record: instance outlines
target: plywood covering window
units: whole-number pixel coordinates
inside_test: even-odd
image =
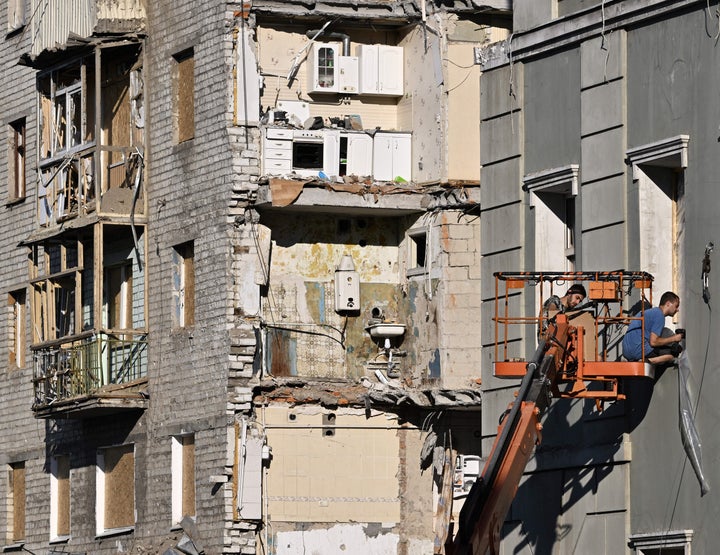
[[[8,160],[9,164],[8,179],[8,201],[11,202],[24,198],[26,193],[26,126],[25,119],[23,118],[10,124],[8,129],[9,141],[9,145]]]
[[[174,56],[175,68],[174,83],[175,93],[174,95],[175,101],[174,114],[175,112],[177,142],[181,143],[194,138],[194,55],[192,49],[188,49]]]
[[[98,451],[97,472],[96,513],[97,533],[101,534],[108,531],[133,527],[135,522],[135,469],[134,448],[132,444],[106,448]]]
[[[193,434],[172,437],[172,516],[173,524],[178,524],[186,516],[194,516],[196,511],[195,494],[195,438]]]
[[[22,541],[25,537],[26,532],[25,527],[26,486],[25,471],[25,461],[12,463],[9,466],[8,473],[9,482],[8,486],[9,496],[8,518],[10,519],[8,530],[8,541],[15,543]]]
[[[51,458],[51,511],[50,534],[51,539],[56,539],[66,537],[70,535],[70,459],[68,455],[59,455]]]
[[[195,316],[195,273],[194,250],[194,244],[192,241],[176,246],[173,250],[173,280],[174,312],[174,323],[176,327],[184,327],[193,325]]]
[[[8,296],[9,328],[9,368],[22,368],[25,363],[26,309],[26,299],[25,290],[12,291]]]

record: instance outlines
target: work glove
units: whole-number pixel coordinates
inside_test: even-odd
[[[682,353],[683,349],[682,345],[680,343],[676,342],[671,344],[670,345],[670,350],[671,354],[675,357],[677,357]]]
[[[686,338],[686,330],[681,328],[679,328],[675,330],[675,333],[678,334],[682,335],[683,340],[687,339]]]

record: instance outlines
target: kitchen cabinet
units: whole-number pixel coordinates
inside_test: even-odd
[[[357,50],[359,61],[359,94],[395,96],[402,96],[404,88],[403,61],[403,47],[384,45],[358,45]]]
[[[391,181],[398,177],[411,182],[411,134],[399,132],[383,132],[379,131],[374,135],[373,146],[373,174],[376,181]]]
[[[354,133],[342,133],[340,136],[340,170],[339,175],[372,176],[373,142],[372,137],[362,132]]]
[[[263,162],[263,173],[270,174],[288,173],[292,171],[292,146],[293,132],[289,129],[266,128],[263,140],[262,160]]]
[[[359,61],[357,57],[341,55],[342,48],[339,43],[313,43],[308,58],[308,93],[326,93],[357,94],[359,87]]]

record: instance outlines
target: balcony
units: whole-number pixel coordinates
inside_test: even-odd
[[[64,418],[83,418],[127,410],[144,410],[147,405],[147,334],[131,334],[113,335],[101,332],[86,335],[34,349],[34,401],[33,408],[36,418],[52,418],[60,415]]]

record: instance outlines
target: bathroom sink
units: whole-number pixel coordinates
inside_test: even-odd
[[[372,337],[383,338],[387,338],[398,337],[404,334],[405,330],[405,325],[396,323],[383,322],[370,325],[366,329]]]

